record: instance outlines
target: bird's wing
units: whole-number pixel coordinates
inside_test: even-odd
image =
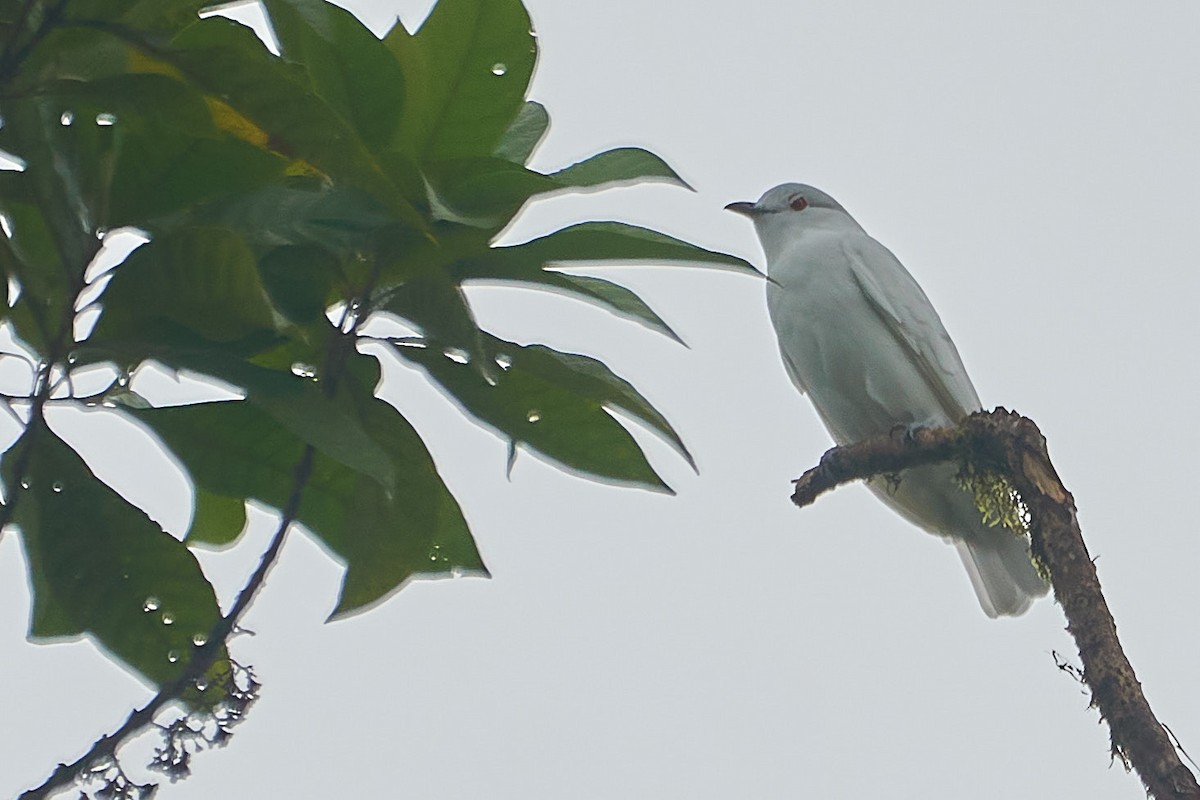
[[[955,346],[932,305],[921,288],[899,261],[887,248],[868,236],[855,236],[843,242],[843,249],[851,265],[851,273],[869,306],[904,351],[932,390],[950,419],[957,420],[982,407]]]

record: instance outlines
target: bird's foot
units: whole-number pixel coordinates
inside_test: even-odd
[[[915,442],[920,431],[930,426],[920,423],[912,422],[910,423],[897,423],[889,431],[890,436],[901,441],[906,444],[911,444]]]

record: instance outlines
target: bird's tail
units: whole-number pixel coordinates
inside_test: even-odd
[[[990,617],[1019,615],[1025,611],[1035,599],[1046,594],[1049,587],[1031,563],[1028,541],[1001,527],[989,529],[990,536],[955,540],[956,546],[984,611]]]

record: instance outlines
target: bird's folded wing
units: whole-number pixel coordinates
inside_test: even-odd
[[[843,243],[844,252],[851,264],[851,273],[869,306],[911,359],[913,364],[937,397],[949,419],[957,420],[982,407],[954,344],[924,292],[895,256],[885,247],[868,236],[860,236]]]

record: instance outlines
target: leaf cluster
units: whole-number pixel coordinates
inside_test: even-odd
[[[298,498],[296,520],[346,565],[335,615],[369,607],[417,576],[487,572],[462,512],[404,411],[377,397],[381,358],[397,358],[424,371],[470,417],[523,448],[589,478],[666,489],[613,410],[637,420],[691,459],[677,433],[636,389],[596,358],[503,340],[479,327],[462,287],[476,280],[526,285],[575,296],[674,337],[668,325],[633,292],[606,279],[565,274],[554,266],[577,261],[699,262],[749,270],[744,261],[618,222],[582,222],[512,247],[493,244],[527,202],[552,194],[647,180],[684,184],[660,158],[640,148],[617,148],[546,175],[526,166],[550,123],[545,107],[526,99],[538,45],[521,0],[441,0],[415,33],[399,24],[378,38],[348,12],[323,0],[263,0],[281,52],[273,54],[250,29],[221,16],[205,16],[198,0],[0,0],[0,147],[18,167],[0,171],[0,267],[10,287],[0,314],[34,369],[30,391],[5,401],[23,430],[3,459],[4,522],[17,524],[30,561],[34,601],[31,636],[42,639],[87,635],[159,686],[179,676],[187,652],[213,630],[222,612],[190,548],[231,544],[243,529],[247,499],[282,510]],[[133,420],[153,433],[183,466],[195,487],[195,515],[182,543],[102,481],[45,419],[46,407],[70,403]],[[150,363],[233,387],[238,400],[159,407],[137,393],[137,376]],[[113,270],[99,267],[102,247],[116,229],[137,230],[146,241]],[[367,340],[363,324],[380,318],[402,323],[407,334]],[[110,385],[87,396],[75,391],[76,377],[111,373]]]

